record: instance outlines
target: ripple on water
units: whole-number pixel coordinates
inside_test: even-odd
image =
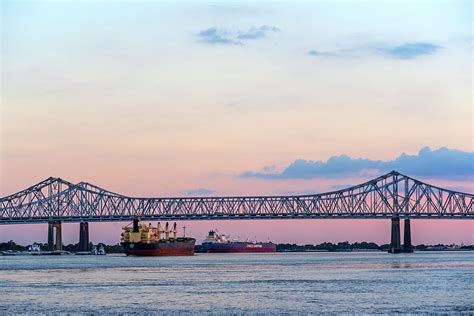
[[[108,255],[104,257],[90,256],[0,257],[0,314],[11,313],[126,313],[215,313],[219,314],[256,312],[267,313],[434,313],[465,313],[474,312],[472,300],[468,294],[473,292],[474,276],[474,253],[433,253],[391,255],[383,253],[282,253],[261,255],[257,254],[200,254],[193,257],[141,258]]]

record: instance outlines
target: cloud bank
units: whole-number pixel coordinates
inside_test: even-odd
[[[434,43],[424,42],[408,42],[397,46],[381,45],[377,45],[366,47],[353,48],[328,51],[323,51],[312,49],[308,51],[308,55],[315,57],[346,57],[362,53],[375,53],[389,58],[406,60],[413,59],[426,55],[431,55],[438,52],[442,47]]]
[[[385,49],[382,49],[382,52],[391,57],[399,59],[412,59],[424,55],[430,55],[438,51],[441,47],[435,44],[431,43],[419,42],[413,43],[407,43],[398,46]]]
[[[385,161],[366,159],[354,159],[344,154],[337,156],[330,157],[326,162],[297,159],[281,171],[277,172],[267,172],[264,170],[260,172],[245,172],[239,176],[246,178],[251,177],[269,179],[308,179],[321,177],[328,178],[363,175],[365,173],[381,173],[395,170],[408,175],[415,176],[445,178],[462,179],[470,179],[474,178],[474,152],[466,152],[443,147],[436,150],[432,150],[428,147],[424,147],[415,155],[408,155],[403,153],[394,160]]]
[[[197,196],[208,195],[214,193],[215,191],[210,189],[204,188],[199,188],[197,189],[193,189],[185,191],[184,193],[189,196]]]
[[[213,27],[202,31],[197,34],[198,37],[200,42],[211,44],[223,44],[238,45],[239,43],[240,42],[234,40],[229,34],[228,32],[222,31],[214,27]]]
[[[280,31],[277,27],[271,26],[263,25],[259,27],[252,27],[246,30],[231,31],[220,29],[213,27],[203,30],[197,33],[198,41],[204,43],[210,44],[233,45],[242,45],[246,42],[252,40],[262,39],[268,37],[270,33],[275,33]]]

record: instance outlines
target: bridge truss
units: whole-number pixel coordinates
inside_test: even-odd
[[[91,221],[127,221],[139,216],[144,220],[204,220],[227,219],[276,219],[315,218],[443,218],[474,219],[474,194],[462,193],[433,186],[393,171],[379,177],[359,185],[336,191],[311,195],[277,196],[207,197],[145,198],[130,197],[109,191],[85,182],[74,184],[59,178],[49,178],[22,191],[0,199],[0,224],[35,223],[57,221],[68,222]]]

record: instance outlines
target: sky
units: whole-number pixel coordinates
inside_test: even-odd
[[[153,1],[12,1],[1,1],[1,60],[0,197],[17,192],[50,176],[60,177],[72,182],[86,181],[125,195],[145,197],[200,195],[254,195],[319,193],[359,183],[394,169],[432,184],[464,192],[474,192],[473,97],[473,6],[471,1],[295,1],[233,1],[227,2]],[[295,220],[255,222],[185,222],[188,233],[201,240],[211,227],[244,238],[270,239],[279,242],[316,243],[327,241],[369,241],[388,243],[390,222],[381,220]],[[413,243],[474,243],[474,225],[469,221],[417,221],[412,222]],[[46,240],[46,225],[0,226],[0,241],[13,239],[23,243]],[[119,242],[121,223],[92,224],[91,237],[93,241]],[[78,242],[78,224],[66,224],[64,235],[65,242]]]

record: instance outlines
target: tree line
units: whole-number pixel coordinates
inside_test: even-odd
[[[331,252],[352,251],[387,251],[389,248],[389,244],[385,244],[379,245],[373,242],[357,242],[351,243],[347,241],[336,243],[326,242],[315,245],[311,244],[301,245],[286,243],[277,244],[277,252],[300,252],[323,251]],[[0,251],[12,250],[19,251],[26,251],[30,245],[23,246],[18,244],[11,240],[10,241],[0,243]],[[414,250],[441,250],[450,248],[454,245],[445,245],[441,244],[433,245],[427,245],[422,244],[414,246]],[[110,245],[99,243],[97,246],[103,245],[106,253],[123,253],[123,249],[120,244]],[[80,252],[79,243],[75,244],[63,245],[63,250],[73,252]],[[463,250],[474,250],[474,245],[463,245],[457,248]],[[42,251],[47,251],[49,246],[45,243],[38,243]],[[201,245],[196,245],[196,252],[200,252],[201,248]],[[92,250],[93,244],[89,243],[89,250]]]

